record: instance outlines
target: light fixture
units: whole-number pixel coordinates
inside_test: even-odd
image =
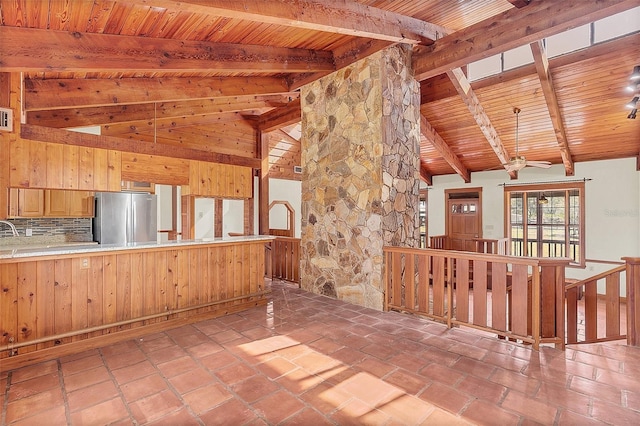
[[[636,65],[634,68],[632,73],[630,77],[630,80],[640,80],[640,65]]]
[[[626,108],[632,109],[636,109],[637,104],[640,99],[638,96],[634,96],[632,100],[627,104],[626,103]]]
[[[543,205],[548,204],[549,201],[548,200],[543,193],[538,200],[538,204],[539,204]]]
[[[629,119],[636,119],[637,109],[634,108],[627,117]]]

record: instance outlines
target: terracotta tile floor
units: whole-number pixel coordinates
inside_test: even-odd
[[[272,300],[267,306],[203,322],[0,374],[1,425],[97,425],[110,424],[221,425],[264,424],[310,425],[335,424],[411,425],[418,424],[448,425],[465,424],[514,425],[539,424],[640,424],[640,349],[627,347],[618,342],[569,348],[564,352],[546,346],[539,352],[461,327],[447,331],[446,326],[406,314],[377,312],[305,292],[277,281],[272,283]]]

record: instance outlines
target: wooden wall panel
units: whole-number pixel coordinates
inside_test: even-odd
[[[102,190],[108,190],[108,175],[109,167],[108,150],[100,149],[93,149],[93,187],[87,189],[99,191]]]
[[[72,269],[71,296],[71,315],[72,319],[71,324],[73,330],[84,329],[88,327],[88,302],[87,304],[88,296],[89,274],[88,262],[84,267],[83,262],[88,260],[88,258],[74,258],[71,265]],[[87,337],[83,335],[71,337],[73,342]]]
[[[108,150],[108,162],[107,181],[107,185],[106,190],[111,191],[120,191],[121,185],[122,176],[121,159],[121,151]]]
[[[37,260],[23,259],[0,261],[0,276],[2,287],[0,294],[0,342],[5,350],[0,351],[0,359],[10,357],[6,345],[31,341],[78,330],[75,336],[26,345],[17,350],[17,356],[46,349],[63,350],[66,344],[86,345],[106,335],[161,325],[166,321],[214,311],[226,312],[231,307],[243,307],[250,299],[229,301],[226,305],[202,307],[180,314],[169,312],[174,309],[182,308],[254,294],[253,301],[264,301],[264,296],[255,297],[264,287],[264,241],[206,245],[191,247],[126,251],[114,254],[90,253],[72,255],[67,258],[41,258]],[[129,321],[129,324],[109,326],[120,321]],[[159,314],[156,318],[142,318]],[[104,329],[90,329],[105,325]]]
[[[121,153],[122,163],[122,180],[149,182],[171,185],[184,185],[189,184],[189,173],[190,161],[183,159],[124,152]]]
[[[46,187],[47,179],[47,155],[46,144],[40,143],[30,143],[29,162],[30,172],[29,181],[31,187],[38,188],[42,188]]]
[[[7,344],[17,341],[18,331],[17,309],[18,303],[18,273],[16,264],[10,264],[1,266],[0,273],[0,283],[2,287],[2,292],[0,292],[0,301],[1,305],[0,314],[0,343]]]
[[[87,190],[92,190],[95,188],[94,183],[94,155],[96,150],[93,148],[83,147],[79,147],[78,152],[78,189]]]
[[[60,259],[55,261],[54,266],[54,277],[55,281],[54,286],[54,333],[57,334],[68,332],[72,330],[72,292],[71,288],[72,282],[71,259]],[[69,338],[59,339],[61,343],[68,343],[72,340]]]
[[[46,188],[64,188],[64,145],[48,143],[46,144],[47,158],[47,167]]]
[[[103,257],[103,323],[108,324],[116,322],[116,304],[117,282],[117,259],[116,255],[108,255]],[[116,332],[117,328],[107,329],[107,332]]]
[[[90,327],[102,325],[103,323],[104,283],[104,270],[103,266],[104,262],[104,258],[93,257],[89,259],[89,271],[87,293],[87,302],[88,306],[87,311],[87,325]],[[103,334],[99,331],[89,333],[88,337],[94,337]]]
[[[55,281],[54,276],[51,272],[55,267],[55,261],[51,260],[38,262],[37,267],[37,281],[36,292],[39,296],[39,300],[44,300],[46,303],[38,303],[36,308],[38,321],[36,337],[39,338],[54,334],[54,326],[55,322],[54,311],[54,303],[49,302],[55,300]],[[46,342],[38,345],[37,349],[43,349],[54,345],[54,342]]]
[[[9,182],[11,187],[30,187],[30,175],[29,171],[30,165],[30,149],[31,142],[19,140],[12,140],[10,144],[10,152],[9,156],[10,166],[10,177]]]
[[[80,147],[71,145],[64,145],[64,165],[63,167],[64,183],[63,189],[78,189],[78,169],[79,153]]]

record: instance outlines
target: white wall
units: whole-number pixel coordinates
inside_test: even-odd
[[[302,196],[301,191],[302,186],[300,181],[277,179],[271,178],[269,181],[269,193],[270,203],[275,200],[280,201],[288,201],[294,210],[295,216],[294,226],[295,224],[294,236],[299,239],[301,235],[301,200]],[[277,206],[270,212],[270,228],[286,229],[288,225],[287,223],[286,210],[283,206]]]
[[[470,184],[465,184],[458,175],[436,176],[428,193],[428,207],[429,235],[440,235],[445,233],[445,204],[444,189],[482,187],[483,207],[483,238],[500,238],[504,236],[504,195],[502,183],[512,183],[523,184],[537,182],[561,181],[586,178],[592,180],[585,183],[585,228],[586,258],[595,260],[620,261],[623,256],[640,256],[640,172],[636,171],[636,158],[626,159],[575,163],[575,177],[565,177],[563,165],[555,165],[547,170],[528,167],[519,172],[519,180],[511,181],[505,171],[497,171],[473,173]],[[585,269],[567,268],[567,277],[582,279],[610,269],[614,266],[590,261]]]
[[[201,239],[205,238],[210,239],[214,239],[214,223],[215,199],[211,198],[196,198],[194,205],[194,217],[195,223],[194,229],[195,239]]]
[[[223,216],[222,221],[223,229],[222,238],[228,237],[229,232],[238,233],[244,233],[244,200],[231,200],[223,199]]]
[[[155,184],[155,192],[157,200],[157,226],[159,230],[167,230],[172,228],[172,187],[169,185],[165,185]],[[168,233],[163,232],[159,232],[157,238],[159,242],[168,241]]]

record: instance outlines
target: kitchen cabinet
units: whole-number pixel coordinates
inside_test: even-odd
[[[44,213],[44,191],[40,189],[27,189],[9,188],[9,206],[8,217],[12,218],[29,217],[42,217]]]
[[[9,202],[8,217],[11,218],[74,217],[93,217],[94,211],[94,193],[89,191],[76,191],[54,190],[10,188],[9,193]]]
[[[9,186],[17,188],[41,188],[64,189],[100,191],[120,191],[121,177],[121,155],[119,151],[25,140],[19,140],[9,143]]]
[[[121,191],[140,192],[147,192],[153,194],[155,191],[155,184],[150,182],[130,181],[121,181]]]
[[[45,190],[44,199],[44,217],[93,217],[94,213],[94,193],[89,191]]]
[[[252,198],[253,193],[252,188],[252,177],[253,169],[249,167],[205,162],[192,160],[190,166],[189,186],[186,192],[187,194],[205,197],[210,197],[232,199],[243,199]]]

